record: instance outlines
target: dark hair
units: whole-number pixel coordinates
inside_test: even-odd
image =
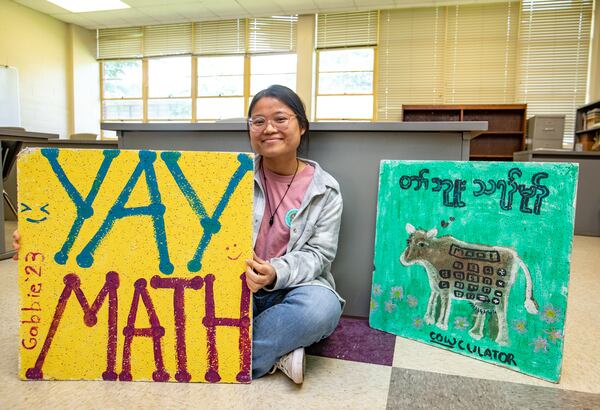
[[[265,89],[262,90],[254,96],[249,106],[248,113],[248,118],[250,118],[252,112],[257,102],[264,97],[269,97],[277,99],[290,108],[295,114],[301,128],[305,130],[301,137],[301,140],[298,148],[298,152],[308,153],[309,143],[309,122],[306,113],[304,104],[299,96],[294,91],[287,87],[282,85],[274,84]]]

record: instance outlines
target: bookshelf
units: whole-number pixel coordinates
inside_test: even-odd
[[[580,107],[576,110],[574,144],[575,151],[580,145],[582,151],[598,150],[600,147],[597,142],[600,141],[600,100]]]
[[[512,161],[513,153],[524,150],[525,146],[526,122],[526,104],[469,104],[465,105],[403,105],[402,121],[488,121],[488,131],[483,132],[470,142],[470,160]]]

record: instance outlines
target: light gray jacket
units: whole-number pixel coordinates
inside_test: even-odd
[[[307,285],[319,285],[327,287],[335,291],[335,284],[330,268],[337,251],[338,239],[343,205],[339,185],[334,178],[313,161],[302,159],[302,161],[311,164],[315,169],[312,181],[308,187],[298,212],[292,222],[290,229],[290,239],[287,247],[287,251],[283,256],[274,258],[269,261],[276,269],[277,277],[275,284],[268,290],[274,290]],[[255,244],[265,208],[265,199],[264,190],[258,174],[260,156],[255,157],[254,224],[253,243]],[[342,304],[346,302],[336,293]]]

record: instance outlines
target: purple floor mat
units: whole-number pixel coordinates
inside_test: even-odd
[[[368,324],[368,319],[342,317],[335,331],[328,338],[313,345],[306,349],[307,353],[313,355],[352,361],[392,366],[394,349],[396,336],[394,335],[370,328]]]

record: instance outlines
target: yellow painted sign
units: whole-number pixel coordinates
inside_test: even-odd
[[[142,380],[191,382],[249,382],[251,377],[251,295],[245,281],[245,259],[252,257],[253,158],[251,154],[165,151],[79,150],[44,148],[24,150],[19,157],[18,166],[20,250],[18,272],[20,292],[20,375],[22,379],[43,379]]]

